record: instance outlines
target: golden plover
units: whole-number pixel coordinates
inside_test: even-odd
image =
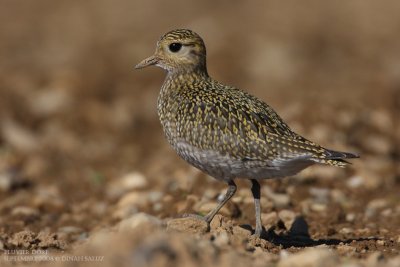
[[[206,65],[206,50],[205,45],[201,37],[193,31],[186,29],[177,29],[164,34],[159,40],[154,54],[136,65],[137,69],[153,65],[163,68],[167,71],[167,75],[158,98],[158,114],[166,137],[169,143],[184,160],[213,177],[228,184],[228,189],[222,201],[208,214],[204,218],[206,222],[210,223],[214,216],[235,193],[237,188],[234,179],[239,178],[250,179],[252,185],[251,190],[254,197],[256,220],[255,236],[260,237],[262,230],[260,204],[260,187],[259,180],[264,179],[284,177],[293,175],[311,165],[318,163],[342,167],[348,164],[344,159],[357,158],[356,154],[335,151],[327,149],[294,133],[272,108],[259,99],[237,88],[225,85],[213,79],[208,75]]]

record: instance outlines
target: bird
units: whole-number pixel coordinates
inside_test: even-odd
[[[322,164],[340,167],[344,167],[350,163],[346,159],[359,158],[357,154],[327,149],[295,133],[270,106],[258,98],[238,88],[221,83],[208,75],[206,63],[206,46],[200,35],[189,29],[176,29],[163,34],[157,43],[155,53],[135,66],[136,70],[153,65],[166,70],[166,76],[157,100],[157,111],[166,139],[179,156],[190,164],[218,180],[226,183],[228,187],[225,195],[215,208],[202,218],[209,224],[219,211],[237,191],[236,179],[247,179],[251,181],[251,190],[254,200],[256,225],[253,235],[260,238],[263,232],[260,201],[260,180],[292,176],[313,164]]]

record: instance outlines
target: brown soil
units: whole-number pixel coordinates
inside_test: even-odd
[[[36,264],[40,255],[49,257],[42,261],[49,265],[94,265],[99,260],[103,266],[198,266],[209,265],[228,266],[244,264],[258,266],[336,266],[353,263],[357,266],[400,266],[400,120],[400,22],[398,1],[327,2],[307,1],[303,4],[263,1],[254,6],[239,2],[198,3],[161,1],[44,1],[4,1],[0,6],[0,248],[1,265]],[[166,31],[178,27],[188,27],[201,34],[207,43],[209,73],[219,80],[245,89],[271,104],[297,132],[329,148],[359,152],[362,157],[345,170],[315,165],[294,177],[263,182],[262,201],[263,222],[266,232],[261,240],[250,236],[254,228],[254,209],[248,181],[238,181],[239,191],[208,227],[194,218],[175,219],[186,213],[204,214],[217,203],[226,186],[208,177],[179,159],[165,141],[156,114],[156,98],[165,74],[157,68],[133,71],[133,66],[153,52],[157,38]]]

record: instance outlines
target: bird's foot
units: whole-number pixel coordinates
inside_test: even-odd
[[[260,238],[258,239],[266,238],[266,233],[262,227],[258,228],[256,226],[256,229],[255,229],[253,234],[251,235],[255,238]]]

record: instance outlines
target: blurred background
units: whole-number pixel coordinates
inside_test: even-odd
[[[375,223],[395,221],[400,211],[397,200],[400,187],[400,34],[400,4],[397,0],[370,1],[254,1],[249,4],[239,1],[140,1],[124,0],[52,1],[48,0],[28,1],[0,1],[0,238],[7,246],[24,246],[10,241],[20,231],[57,233],[69,243],[86,237],[92,230],[112,225],[137,211],[146,211],[161,218],[173,216],[189,209],[186,205],[188,193],[214,200],[225,186],[202,174],[178,158],[165,140],[156,113],[156,101],[165,73],[156,67],[136,72],[133,66],[154,52],[156,42],[163,33],[176,28],[189,28],[202,35],[207,47],[209,73],[217,80],[246,90],[267,102],[299,133],[329,148],[360,153],[363,157],[346,170],[316,167],[300,174],[300,179],[312,179],[312,184],[341,190],[356,203],[345,211],[361,211],[371,198],[390,198],[380,209],[391,209],[387,215],[396,217],[376,219]],[[289,180],[270,182],[271,187],[296,199],[304,199],[310,195],[285,190],[296,182]],[[251,222],[253,217],[242,211],[244,221]],[[134,190],[136,197],[125,197]],[[293,202],[292,209],[302,209]]]

